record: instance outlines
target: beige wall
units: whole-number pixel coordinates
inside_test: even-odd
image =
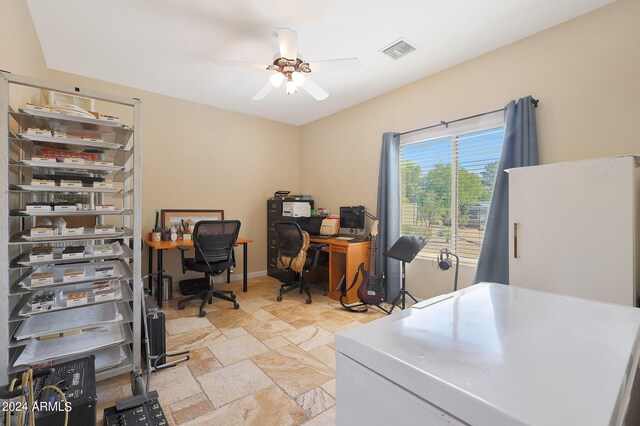
[[[29,10],[25,1],[0,0],[0,36],[3,41],[0,45],[0,69],[14,73],[39,78],[45,78],[47,70],[40,44],[32,22]]]
[[[340,205],[363,204],[375,212],[380,144],[382,132],[408,130],[435,123],[502,107],[510,100],[531,94],[540,100],[537,114],[539,137],[540,161],[545,163],[640,152],[637,124],[640,114],[640,56],[637,49],[640,44],[640,2],[636,0],[620,0],[608,6],[386,94],[302,127],[301,132],[301,191],[313,195],[317,205],[336,210]],[[417,260],[408,266],[408,287],[418,297],[427,297],[446,291],[452,287],[453,273],[438,273],[430,260]],[[474,275],[473,267],[466,265],[461,270],[461,283],[469,283]]]
[[[152,228],[154,210],[171,208],[224,209],[226,219],[239,219],[242,223],[240,235],[255,240],[249,247],[249,272],[257,272],[266,270],[266,200],[277,189],[285,187],[297,192],[299,176],[299,131],[297,127],[147,92],[51,70],[47,74],[50,80],[108,93],[142,99],[143,171],[142,225],[143,235]],[[174,251],[165,256],[165,265],[175,282],[183,277],[179,267],[179,254]],[[239,261],[235,279],[239,279],[242,269]],[[144,258],[146,272],[146,254]]]
[[[0,0],[0,40],[4,40],[0,45],[0,69],[13,73],[38,78],[46,78],[47,70],[42,51],[27,5],[25,1]],[[30,92],[16,88],[11,91],[11,103],[21,104],[25,101],[31,101]]]

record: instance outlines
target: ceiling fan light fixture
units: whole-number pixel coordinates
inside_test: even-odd
[[[297,72],[297,71],[292,73],[292,79],[295,84],[299,87],[303,85],[305,81],[306,77],[305,76],[302,72]]]
[[[360,65],[360,61],[356,58],[331,59],[329,60],[306,62],[298,56],[297,45],[297,32],[287,28],[277,28],[277,34],[279,50],[273,57],[273,62],[268,65],[257,63],[217,59],[213,61],[218,65],[229,65],[249,67],[263,70],[274,71],[269,75],[269,79],[250,99],[259,101],[263,99],[276,88],[280,87],[286,79],[286,92],[290,95],[297,93],[299,88],[306,92],[317,101],[323,101],[330,95],[317,85],[309,75],[312,71],[347,70],[355,69]]]
[[[277,88],[281,85],[284,79],[284,75],[280,72],[276,72],[269,77],[272,85]]]
[[[297,93],[297,87],[298,87],[292,79],[290,78],[287,82],[286,88],[288,96],[289,95]]]

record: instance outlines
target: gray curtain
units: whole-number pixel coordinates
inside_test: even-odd
[[[400,261],[388,259],[383,255],[400,237],[400,201],[399,167],[399,135],[395,133],[383,133],[379,175],[377,206],[377,216],[379,223],[376,258],[377,276],[386,275],[386,301],[393,301],[400,288]]]
[[[509,223],[508,175],[504,169],[538,165],[538,150],[534,100],[529,96],[509,103],[506,108],[505,117],[505,135],[494,188],[476,272],[475,283],[486,281],[509,284],[509,245],[508,241]]]

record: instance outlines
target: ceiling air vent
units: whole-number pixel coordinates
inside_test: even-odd
[[[382,52],[387,55],[396,60],[417,49],[404,40],[399,41],[394,43],[388,47],[383,49]]]

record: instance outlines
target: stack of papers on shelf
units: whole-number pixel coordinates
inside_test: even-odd
[[[83,332],[77,335],[62,338],[47,340],[38,340],[34,339],[30,340],[16,361],[14,365],[27,365],[52,360],[101,348],[118,344],[124,341],[122,330],[119,324],[115,323],[100,326]]]
[[[84,307],[66,311],[52,312],[48,314],[39,315],[30,317],[21,322],[14,335],[16,340],[21,340],[51,335],[51,334],[96,327],[97,325],[113,323],[122,320],[122,316],[119,312],[115,303],[109,303]]]
[[[28,110],[39,111],[46,112],[50,112],[50,110],[47,106],[43,106],[29,103],[26,103],[25,109]]]
[[[118,243],[113,243],[110,245],[102,245],[90,246],[89,249],[92,250],[93,256],[103,256],[112,255],[118,251],[117,255],[123,252],[121,248]]]
[[[55,105],[47,105],[47,106],[51,112],[61,113],[60,114],[86,118],[95,119],[95,116],[88,111],[76,105],[68,104],[63,105],[59,105],[53,104]]]
[[[124,351],[121,346],[114,346],[112,347],[105,348],[94,353],[95,357],[95,371],[97,372],[106,369],[115,367],[119,365],[126,359],[126,355]]]

